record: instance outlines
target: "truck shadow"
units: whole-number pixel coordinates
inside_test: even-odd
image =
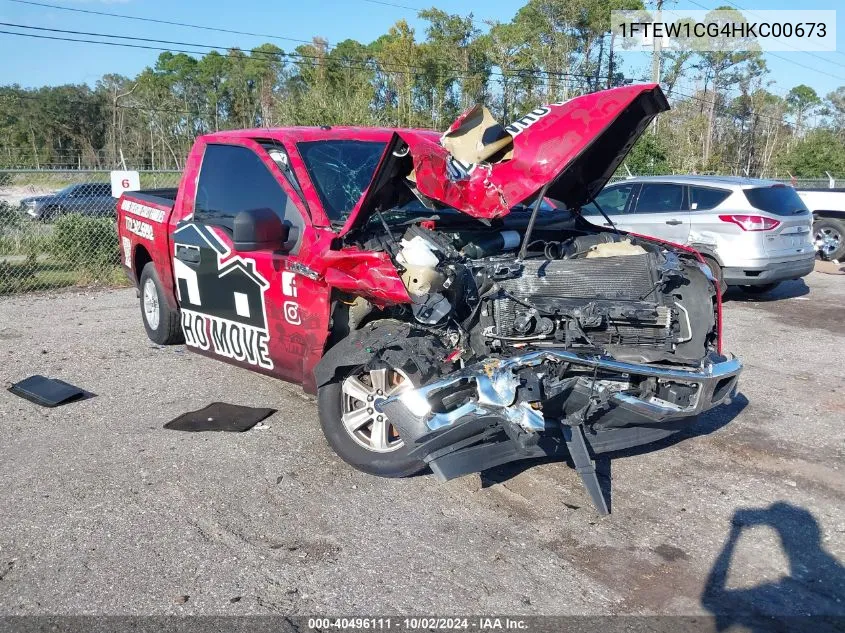
[[[728,302],[735,301],[739,303],[763,303],[798,297],[809,294],[810,289],[803,279],[783,281],[776,287],[770,291],[758,295],[748,293],[737,287],[731,287],[723,294],[723,302]]]
[[[714,615],[717,632],[738,626],[751,631],[787,630],[792,631],[841,631],[845,623],[845,569],[839,560],[822,547],[820,525],[813,515],[806,509],[783,502],[777,502],[768,507],[756,508],[741,508],[735,511],[727,539],[715,561],[708,576],[701,598],[701,605]],[[761,583],[750,587],[729,588],[729,573],[743,530],[760,526],[769,527],[777,534],[789,568],[788,575],[774,581]],[[753,538],[756,555],[759,538]]]
[[[724,427],[737,417],[748,406],[749,401],[741,392],[732,398],[730,403],[719,406],[699,416],[696,420],[682,426],[680,430],[669,436],[645,445],[594,455],[596,471],[608,509],[612,510],[612,463],[615,459],[640,455],[664,449],[689,439],[708,435]],[[482,488],[504,482],[540,464],[561,462],[561,457],[535,458],[512,462],[480,472]],[[569,455],[563,455],[563,459],[570,467],[575,468]]]

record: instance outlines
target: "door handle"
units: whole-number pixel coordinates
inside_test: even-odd
[[[678,225],[683,224],[683,221],[675,219],[671,219],[664,222],[668,225]]]
[[[193,248],[182,246],[177,246],[176,253],[176,258],[186,263],[193,264],[200,264],[200,252],[198,248]]]

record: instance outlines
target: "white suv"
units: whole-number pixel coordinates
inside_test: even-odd
[[[693,247],[700,251],[723,286],[736,286],[755,294],[771,290],[781,281],[803,277],[814,269],[814,248],[811,229],[812,215],[792,187],[773,181],[735,177],[695,176],[665,176],[661,177],[637,177],[609,185],[582,212],[589,221],[602,225],[608,224],[597,208],[596,202],[619,229]]]

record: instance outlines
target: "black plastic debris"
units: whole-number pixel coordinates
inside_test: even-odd
[[[12,385],[8,390],[12,393],[36,404],[47,407],[55,407],[75,401],[92,395],[80,388],[60,380],[47,378],[40,375],[34,375]]]
[[[255,408],[219,402],[215,402],[202,409],[180,415],[163,426],[167,429],[192,432],[213,431],[243,432],[250,429],[277,411],[271,408]]]

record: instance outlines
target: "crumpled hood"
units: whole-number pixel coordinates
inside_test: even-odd
[[[477,218],[490,219],[507,215],[513,207],[529,200],[548,184],[546,196],[571,209],[579,208],[590,201],[604,186],[653,118],[670,107],[657,83],[622,87],[581,96],[562,103],[541,106],[506,127],[497,123],[485,108],[476,106],[462,114],[436,143],[428,135],[408,130],[397,131],[389,143],[367,191],[347,221],[344,232],[376,211],[407,202],[413,195],[405,184],[397,185],[397,179],[411,183],[422,197]]]

